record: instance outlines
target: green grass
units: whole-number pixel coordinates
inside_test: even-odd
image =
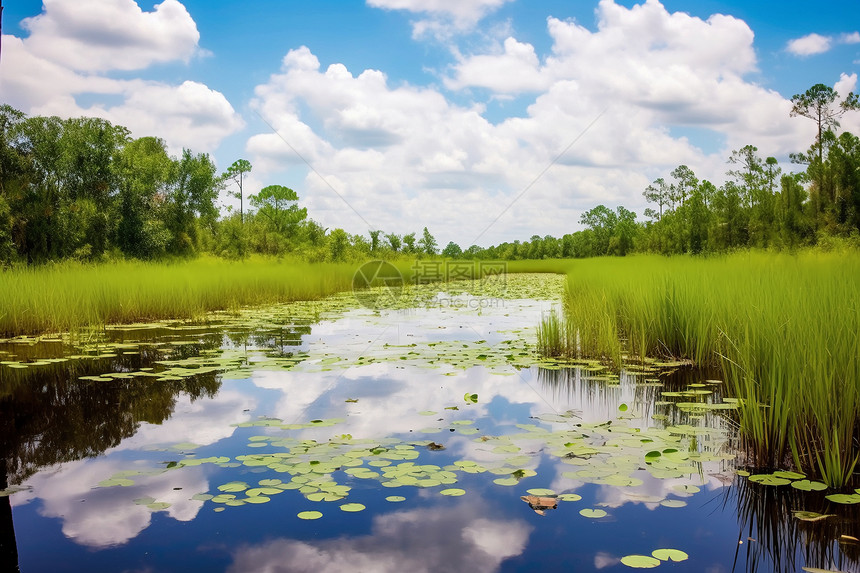
[[[848,483],[860,456],[860,258],[855,254],[804,253],[797,256],[747,253],[711,259],[639,256],[626,259],[596,259],[567,262],[568,284],[564,321],[549,316],[541,326],[544,353],[577,357],[599,358],[620,366],[622,357],[668,356],[691,359],[698,364],[721,364],[730,391],[744,400],[738,414],[742,441],[755,466],[776,467],[789,463],[836,486]]]
[[[358,264],[314,264],[283,262],[261,258],[240,262],[232,262],[211,258],[173,263],[120,262],[113,264],[89,265],[73,263],[0,271],[0,336],[71,331],[87,326],[178,318],[199,318],[209,311],[294,300],[314,300],[337,292],[350,290]],[[398,264],[407,279],[410,275],[409,262]]]

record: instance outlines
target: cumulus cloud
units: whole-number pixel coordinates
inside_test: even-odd
[[[786,48],[791,53],[798,56],[809,56],[824,53],[830,50],[833,42],[831,37],[824,36],[814,33],[809,34],[809,35],[789,41]]]
[[[30,36],[25,42],[29,51],[36,56],[81,71],[134,70],[145,68],[154,63],[190,59],[198,50],[199,33],[196,24],[184,6],[177,0],[167,0],[155,6],[153,12],[144,12],[134,0],[43,0],[43,14],[22,21],[22,26],[30,32]]]
[[[132,0],[45,0],[42,14],[24,21],[23,25],[30,33],[28,37],[3,36],[3,64],[5,70],[0,95],[3,101],[29,114],[69,117],[86,115],[99,117],[129,127],[135,137],[154,135],[164,138],[174,153],[186,147],[199,151],[213,152],[223,139],[242,128],[245,123],[223,94],[198,82],[185,81],[178,84],[138,79],[115,79],[109,72],[143,69],[156,63],[187,60],[199,51],[197,28],[184,6],[176,0],[167,0],[146,13]]]
[[[532,528],[522,520],[501,519],[495,520],[485,517],[486,507],[480,499],[450,508],[421,509],[386,514],[374,517],[372,535],[317,541],[275,540],[264,544],[244,547],[236,552],[228,572],[265,571],[272,573],[298,573],[302,572],[325,573],[348,570],[371,571],[378,573],[409,571],[416,573],[442,571],[472,571],[482,573],[497,571],[504,559],[521,554],[525,548]]]
[[[791,53],[797,56],[803,57],[825,53],[831,50],[835,44],[855,44],[860,43],[860,32],[855,31],[850,33],[844,33],[837,36],[825,36],[814,33],[809,34],[800,38],[791,40],[787,43],[786,50]]]
[[[472,28],[485,16],[511,0],[367,0],[367,4],[374,7],[392,10],[402,10],[424,15],[425,17],[413,22],[413,36],[420,37],[430,34],[440,37],[446,37],[457,31],[462,31]]]
[[[575,230],[581,213],[599,203],[643,209],[642,188],[683,162],[703,177],[721,183],[729,150],[754,143],[764,155],[784,156],[806,146],[813,136],[807,124],[789,119],[790,102],[779,94],[745,79],[757,70],[753,31],[740,19],[717,14],[706,19],[670,12],[656,0],[628,8],[609,0],[599,2],[596,29],[550,17],[546,22],[552,50],[544,55],[512,34],[490,49],[458,56],[443,80],[445,89],[394,84],[379,70],[354,71],[338,63],[325,66],[305,47],[288,52],[280,71],[256,89],[255,107],[291,145],[272,134],[257,134],[248,142],[248,151],[268,169],[299,162],[297,150],[328,182],[311,173],[299,193],[325,226],[362,232],[363,223],[327,187],[331,183],[372,226],[399,233],[410,232],[421,221],[445,243],[452,239],[467,247],[488,225],[491,231],[476,242],[486,244],[533,234],[533,220],[545,221],[544,231],[557,236]],[[534,98],[524,114],[495,123],[487,120],[486,106],[497,97]],[[713,134],[718,153],[695,146],[682,132],[689,128]],[[527,200],[516,202],[515,198],[528,187]]]
[[[203,506],[203,502],[190,499],[194,493],[208,491],[209,485],[201,468],[187,468],[182,471],[145,477],[136,475],[136,485],[128,487],[93,488],[93,484],[108,478],[116,472],[129,469],[127,464],[104,458],[67,463],[57,467],[53,472],[43,471],[26,482],[32,489],[24,504],[36,498],[41,500],[39,512],[43,517],[57,518],[61,521],[63,534],[79,545],[100,549],[125,544],[150,526],[153,512],[149,508],[133,503],[134,498],[150,497],[172,505],[165,512],[172,519],[185,522],[192,521]]]

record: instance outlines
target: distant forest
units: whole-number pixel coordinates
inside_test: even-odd
[[[839,242],[860,246],[860,138],[849,132],[838,133],[840,116],[860,108],[856,94],[842,98],[831,88],[820,83],[793,98],[792,115],[815,121],[819,131],[807,152],[792,154],[791,161],[804,167],[796,173],[783,173],[775,157],[762,158],[751,144],[730,153],[726,183],[718,188],[683,164],[642,191],[649,205],[643,222],[622,205],[613,210],[600,204],[581,215],[584,229],[558,238],[536,236],[487,248],[473,246],[463,249],[453,242],[440,249],[430,231],[401,235],[374,230],[366,236],[349,234],[342,229],[327,230],[308,217],[306,209],[298,208],[298,195],[289,187],[273,185],[245,197],[242,184],[253,165],[241,159],[220,175],[210,157],[185,149],[178,158],[169,155],[164,141],[154,137],[132,138],[128,129],[97,118],[30,117],[6,105],[0,106],[0,266],[68,260],[101,261],[123,258],[158,260],[209,253],[234,260],[254,253],[313,261],[337,261],[414,256],[510,260],[625,255],[637,252],[680,254],[716,253],[745,248],[787,249]],[[220,213],[215,200],[225,188],[241,200],[239,212]]]

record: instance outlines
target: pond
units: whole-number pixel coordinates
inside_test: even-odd
[[[320,301],[213,314],[204,322],[113,326],[95,333],[0,340],[0,568],[4,571],[309,571],[623,571],[639,567],[679,571],[739,571],[858,570],[855,506],[832,504],[798,475],[777,474],[751,481],[737,474],[732,398],[724,397],[718,372],[699,371],[683,363],[653,360],[614,373],[597,362],[562,364],[540,360],[535,351],[535,328],[544,314],[558,308],[564,280],[551,275],[509,275],[489,284],[464,283],[410,288],[391,308],[364,308],[350,293]]]

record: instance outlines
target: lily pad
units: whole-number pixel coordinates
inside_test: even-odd
[[[652,552],[652,556],[662,561],[666,561],[681,562],[687,560],[690,556],[686,553],[676,549],[657,549]]]
[[[583,517],[595,519],[606,517],[609,514],[605,510],[599,509],[584,509],[579,512]]]
[[[802,521],[813,522],[821,521],[830,517],[834,517],[834,514],[821,514],[816,512],[804,511],[797,511],[793,513],[795,518]]]
[[[534,488],[526,491],[531,495],[543,497],[552,496],[557,496],[556,492],[550,489],[542,488]]]
[[[340,509],[345,512],[359,512],[365,510],[366,506],[360,503],[348,503],[340,506]]]
[[[318,511],[305,511],[297,514],[297,518],[305,520],[315,520],[320,518],[324,515]]]
[[[629,555],[621,558],[621,563],[632,568],[654,568],[660,565],[661,561],[653,557],[641,555]]]
[[[398,503],[402,502],[406,500],[406,498],[402,496],[389,496],[384,499],[389,502],[394,503]]]
[[[749,476],[748,480],[753,483],[757,483],[768,486],[777,486],[788,485],[791,481],[788,479],[783,478],[770,474],[757,474]]]
[[[803,491],[823,491],[827,489],[827,485],[823,483],[816,481],[804,480],[799,481],[795,481],[791,483],[791,486],[796,489]]]
[[[451,488],[440,491],[440,494],[446,496],[457,497],[465,495],[466,491],[462,489],[456,488]]]
[[[835,503],[842,504],[851,505],[860,503],[860,494],[832,494],[825,497],[830,501]]]

